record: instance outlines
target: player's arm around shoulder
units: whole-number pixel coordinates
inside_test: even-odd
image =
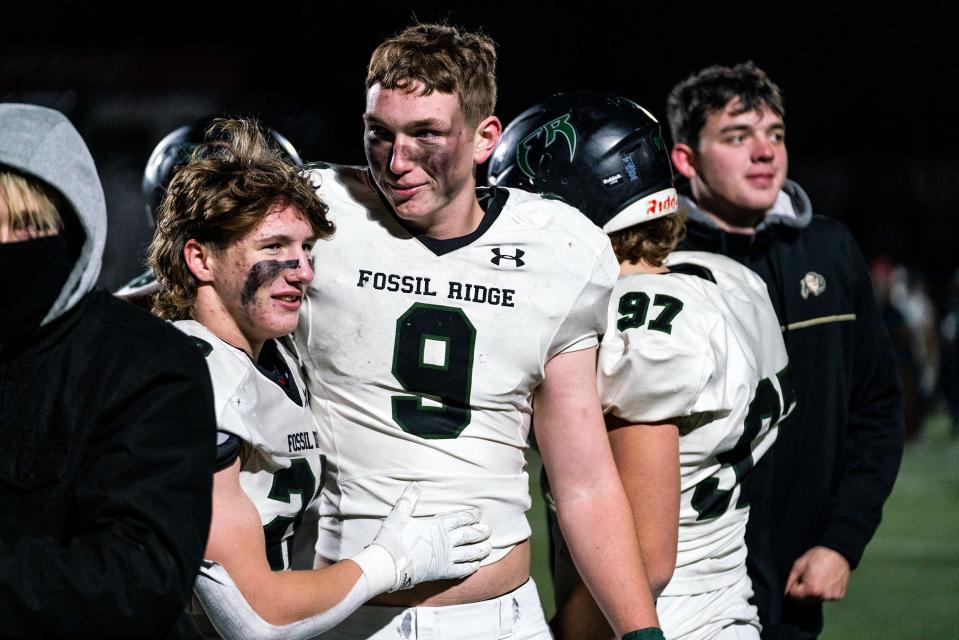
[[[629,505],[616,469],[603,421],[595,380],[595,348],[559,353],[545,365],[545,377],[534,398],[538,442],[550,480],[558,518],[578,569],[617,636],[639,628],[658,627],[658,621]]]

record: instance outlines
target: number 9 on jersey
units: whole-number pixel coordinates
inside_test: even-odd
[[[463,310],[452,307],[419,303],[415,303],[397,320],[392,373],[405,390],[418,395],[396,395],[391,398],[393,419],[404,431],[423,438],[456,438],[470,422],[470,396],[476,331]]]

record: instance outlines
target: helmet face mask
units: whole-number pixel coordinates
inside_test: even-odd
[[[616,95],[596,92],[579,92],[553,96],[522,113],[506,129],[490,161],[488,175],[490,184],[515,187],[534,192],[553,194],[579,209],[596,224],[609,233],[678,211],[678,199],[672,183],[672,172],[667,150],[657,121],[638,104]]]
[[[219,117],[209,116],[180,127],[166,135],[155,147],[145,167],[142,183],[142,191],[146,204],[147,212],[151,225],[155,224],[157,212],[167,187],[177,168],[189,162],[195,149],[206,140],[206,129]],[[297,165],[304,164],[296,150],[287,138],[273,129],[261,124],[262,131],[273,146],[277,148],[286,159]]]

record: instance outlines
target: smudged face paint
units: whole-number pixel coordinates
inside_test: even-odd
[[[398,216],[428,234],[433,226],[448,224],[447,218],[469,210],[475,198],[474,155],[476,130],[468,126],[456,95],[436,91],[424,96],[418,90],[384,89],[378,84],[368,90],[365,120],[365,151],[374,180]]]
[[[291,269],[297,269],[300,264],[299,260],[295,259],[290,261],[265,260],[255,263],[250,269],[243,290],[241,297],[241,302],[245,305],[250,304],[254,299],[256,292],[265,285],[271,284],[284,270]]]
[[[228,336],[232,337],[236,346],[250,345],[255,354],[266,339],[287,335],[295,329],[302,300],[313,274],[310,254],[315,240],[313,229],[295,208],[275,208],[247,235],[227,247],[216,262],[214,289],[224,313],[217,314],[226,331],[214,333],[229,341]]]

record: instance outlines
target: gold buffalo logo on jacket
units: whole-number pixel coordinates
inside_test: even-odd
[[[811,295],[818,296],[826,289],[826,281],[820,274],[813,272],[809,272],[800,280],[801,290],[801,295],[803,299],[807,299]]]

